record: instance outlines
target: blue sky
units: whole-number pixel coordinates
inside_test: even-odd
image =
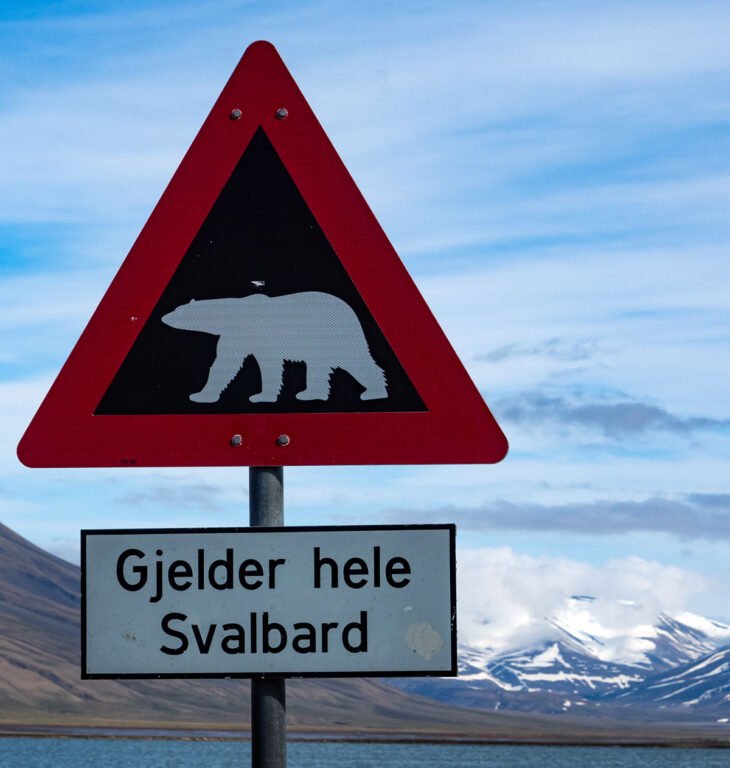
[[[730,9],[725,2],[401,2],[26,2],[0,4],[0,520],[44,547],[75,560],[80,527],[246,524],[246,472],[229,470],[26,470],[15,459],[16,443],[248,43],[264,37],[274,43],[511,441],[511,455],[499,466],[301,468],[286,470],[288,523],[457,522],[460,547],[483,565],[463,589],[475,613],[494,610],[474,597],[493,576],[488,563],[511,564],[506,579],[517,583],[550,572],[554,596],[608,587],[616,598],[641,598],[653,611],[689,609],[730,621],[729,343],[730,337]],[[528,603],[543,606],[538,580]]]

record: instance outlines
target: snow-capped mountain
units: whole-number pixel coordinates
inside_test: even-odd
[[[610,602],[587,596],[573,596],[558,613],[544,619],[544,640],[531,647],[496,651],[463,646],[459,650],[459,679],[404,679],[391,682],[396,687],[460,706],[547,712],[595,712],[607,706],[654,703],[658,706],[685,705],[693,701],[717,704],[721,700],[730,713],[730,648],[720,653],[719,648],[730,644],[730,627],[689,613],[672,616],[662,613],[654,624],[631,621],[632,616],[643,617],[645,612],[629,601]]]
[[[489,662],[488,669],[492,676],[500,681],[507,690],[547,691],[586,698],[595,694],[618,689],[623,690],[644,679],[644,675],[635,667],[603,661],[588,654],[580,647],[559,641],[534,649],[501,654]]]
[[[713,652],[720,646],[730,643],[730,627],[703,618],[692,614],[684,614],[675,618],[662,613],[652,638],[654,646],[646,655],[652,671],[661,672],[692,661]]]
[[[620,703],[629,704],[653,705],[664,708],[674,706],[706,710],[710,708],[719,708],[730,715],[730,648],[727,647],[688,663],[649,678],[626,691],[614,693],[611,698]]]
[[[665,670],[700,657],[730,642],[730,627],[690,613],[684,613],[674,617],[662,612],[654,623],[646,623],[643,607],[629,600],[610,601],[588,596],[572,596],[555,615],[546,618],[545,622],[553,627],[557,638],[591,657],[607,663],[640,668],[645,674]]]

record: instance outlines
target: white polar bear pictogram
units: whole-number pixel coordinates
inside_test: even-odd
[[[362,400],[388,398],[385,373],[373,360],[361,325],[353,309],[341,299],[323,292],[302,292],[275,297],[259,293],[239,298],[192,300],[162,317],[163,322],[176,329],[203,332],[218,336],[217,352],[202,390],[189,396],[193,402],[214,403],[240,370],[247,356],[254,356],[260,369],[262,385],[261,391],[249,397],[250,402],[276,402],[282,389],[284,361],[305,362],[307,387],[295,396],[300,400],[327,400],[330,395],[330,375],[336,367],[346,371],[366,389],[360,395]]]

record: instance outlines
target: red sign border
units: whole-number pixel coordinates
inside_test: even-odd
[[[507,453],[507,441],[274,47],[260,40],[247,49],[17,447],[20,460],[30,467],[178,466],[271,466],[288,465],[498,463]],[[264,130],[428,410],[424,412],[292,414],[97,415],[93,413],[259,125]],[[243,437],[239,446],[232,445],[233,434]],[[288,444],[280,445],[279,435],[288,435]],[[283,107],[287,117],[276,116]]]

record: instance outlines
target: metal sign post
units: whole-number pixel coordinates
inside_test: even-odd
[[[251,716],[252,768],[286,768],[286,689],[285,680],[281,678],[253,678],[251,684]],[[283,467],[249,467],[249,510],[251,527],[280,527],[284,525],[283,501]]]

